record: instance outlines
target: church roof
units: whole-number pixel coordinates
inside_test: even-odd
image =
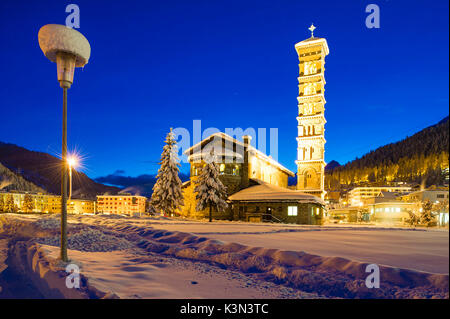
[[[288,201],[304,203],[315,203],[321,205],[325,205],[324,201],[319,197],[301,192],[302,191],[293,190],[277,186],[261,181],[257,180],[258,185],[248,187],[228,197],[229,200],[242,201],[254,201],[263,202],[284,201]]]
[[[200,159],[211,152],[212,146],[208,146],[211,142],[215,142],[217,138],[221,140],[225,140],[240,146],[242,151],[244,147],[244,143],[222,132],[218,132],[211,135],[190,148],[183,153],[188,156],[189,160],[194,159]],[[268,156],[254,147],[250,145],[249,150],[252,154],[256,154],[257,156],[291,176],[295,176],[295,173],[294,173],[282,165],[274,159],[272,157]],[[225,149],[221,148],[220,150],[215,149],[215,155],[219,156],[234,157],[238,159],[243,159],[243,154],[237,152],[230,149]]]

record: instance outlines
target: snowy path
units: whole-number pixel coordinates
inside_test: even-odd
[[[236,271],[224,270],[219,267],[172,258],[137,250],[133,252],[121,251],[94,253],[69,250],[69,255],[74,262],[82,266],[81,272],[88,277],[90,282],[100,290],[116,293],[121,298],[187,298],[194,299],[217,298],[243,298],[248,299],[275,298],[279,299],[284,298],[307,299],[318,298],[316,294],[303,292],[299,290],[278,285],[270,282],[258,280],[251,275],[247,275]],[[51,246],[43,246],[51,252],[50,256],[56,258],[59,252],[58,248]]]

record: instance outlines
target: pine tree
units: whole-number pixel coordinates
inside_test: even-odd
[[[414,227],[415,228],[418,224],[420,220],[419,216],[418,216],[414,210],[408,210],[409,219],[406,220],[406,221],[409,225]]]
[[[428,228],[432,224],[434,219],[434,215],[432,211],[433,207],[433,205],[429,200],[425,200],[422,204],[422,209],[420,219],[422,224],[426,225]]]
[[[163,147],[163,151],[161,156],[160,165],[157,176],[156,175],[157,180],[153,188],[153,192],[151,202],[151,204],[156,210],[161,211],[165,214],[172,215],[184,204],[183,199],[183,195],[181,187],[182,183],[178,175],[179,171],[178,150],[175,139],[175,136],[171,128],[169,133],[168,133],[165,141],[166,145]]]
[[[217,211],[224,211],[228,205],[224,199],[227,195],[226,188],[219,178],[219,168],[212,155],[211,154],[208,162],[204,165],[198,178],[195,182],[196,185],[193,191],[197,193],[196,198],[197,201],[196,210],[199,211],[203,210],[209,207],[209,222],[212,222],[212,211],[213,207]]]
[[[34,202],[32,196],[29,194],[25,194],[23,204],[22,209],[24,212],[28,212],[28,213],[33,211],[34,207]]]
[[[9,194],[6,198],[5,205],[5,212],[12,213],[14,213],[16,205],[15,206],[13,195]]]

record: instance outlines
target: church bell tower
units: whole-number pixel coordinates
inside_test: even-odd
[[[297,153],[297,189],[302,191],[319,197],[324,198],[325,194],[324,188],[325,180],[324,167],[325,169],[324,152],[324,146],[326,142],[324,136],[324,127],[326,122],[324,114],[326,104],[324,93],[325,80],[324,76],[325,66],[325,57],[328,55],[329,51],[326,39],[315,37],[313,33],[315,29],[313,24],[309,29],[311,32],[311,37],[296,44],[295,46],[299,59],[299,75],[298,80],[299,84],[298,109],[298,135],[297,140],[298,144]]]

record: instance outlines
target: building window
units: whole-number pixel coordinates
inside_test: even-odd
[[[225,170],[225,164],[221,163],[223,164],[220,164],[220,174],[224,174]]]
[[[288,216],[297,216],[297,206],[288,206]]]

